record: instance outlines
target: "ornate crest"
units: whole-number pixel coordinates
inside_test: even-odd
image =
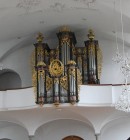
[[[49,71],[51,75],[51,76],[56,77],[60,77],[62,74],[64,70],[64,67],[61,61],[57,59],[56,59],[52,61],[49,67]]]

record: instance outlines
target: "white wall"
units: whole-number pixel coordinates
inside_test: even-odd
[[[101,135],[100,140],[127,140],[130,136],[130,119],[125,117],[123,118],[119,118],[121,119],[114,120],[106,125],[101,132]]]
[[[84,139],[85,140],[95,140],[94,131],[91,127],[87,125],[82,122],[77,121],[73,120],[55,120],[57,121],[50,122],[40,127],[36,132],[35,136],[35,140],[61,140],[65,137],[71,135],[75,135],[80,137]]]
[[[116,46],[115,42],[114,42],[110,40],[99,40],[99,45],[102,51],[103,55],[103,64],[101,78],[100,80],[101,84],[120,84],[124,83],[124,79],[122,73],[121,73],[119,65],[112,61],[113,58],[116,54]],[[122,52],[121,48],[120,49]]]

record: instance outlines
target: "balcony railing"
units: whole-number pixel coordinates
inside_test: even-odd
[[[80,92],[79,97],[80,101],[75,105],[77,106],[113,106],[114,104],[117,100],[122,91],[122,86],[121,84],[115,85],[108,84],[105,84],[101,85],[81,85],[80,88]],[[10,90],[0,91],[0,110],[10,110],[32,108],[38,107],[39,106],[35,104],[35,97],[32,86],[28,88],[18,89]],[[51,107],[54,105],[43,105],[43,107]],[[61,104],[61,106],[70,106],[70,104]]]

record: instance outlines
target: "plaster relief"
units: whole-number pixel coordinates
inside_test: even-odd
[[[41,4],[41,0],[19,0],[16,6],[17,8],[21,8],[26,10],[26,12],[28,12],[35,7],[39,6]]]
[[[94,6],[96,2],[96,0],[74,0],[72,1],[80,2],[86,5],[87,5],[88,8],[90,8]]]
[[[65,7],[65,4],[64,4],[57,2],[52,5],[50,5],[50,8],[54,11],[58,12],[62,12]]]

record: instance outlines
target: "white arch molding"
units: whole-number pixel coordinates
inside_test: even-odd
[[[18,139],[19,140],[24,140],[22,139],[27,140],[28,140],[28,131],[22,126],[18,124],[12,122],[6,121],[1,121],[0,119],[0,140],[14,140]]]
[[[107,140],[111,140],[109,139],[114,140],[116,139],[121,140],[127,140],[130,136],[129,132],[130,124],[130,120],[129,115],[126,117],[120,117],[112,120],[105,124],[101,131],[101,136],[100,140],[105,140],[103,139]]]
[[[41,126],[36,130],[35,135],[35,139],[40,139],[38,140],[47,139],[62,139],[66,137],[72,135],[70,136],[74,135],[72,136],[78,136],[82,138],[83,139],[95,139],[94,133],[95,133],[93,128],[90,126],[80,121],[78,121],[70,119],[59,119],[61,120],[57,120],[49,122]],[[49,134],[51,135],[48,135]]]

